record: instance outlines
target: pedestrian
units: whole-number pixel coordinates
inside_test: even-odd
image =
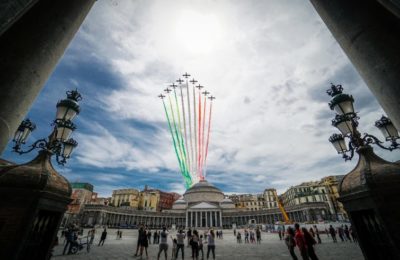
[[[203,243],[203,235],[200,235],[199,242],[199,253],[201,250],[202,258],[200,259],[204,259]]]
[[[72,246],[74,239],[74,230],[73,232],[72,227],[69,227],[65,232],[64,234],[66,242],[65,247],[64,245],[63,255],[65,255],[68,247],[68,252],[66,253],[70,254]]]
[[[237,243],[240,243],[238,244],[242,243],[240,230],[237,234]]]
[[[198,259],[199,251],[199,237],[198,232],[197,230],[193,230],[193,232],[191,240],[192,255],[192,259]]]
[[[281,227],[278,227],[278,234],[281,241],[282,239]]]
[[[144,229],[140,234],[139,240],[140,252],[140,257],[142,258],[143,252],[144,250],[146,254],[146,258],[148,258],[148,253],[147,249],[149,244],[148,241],[148,233],[147,229]]]
[[[337,243],[336,234],[335,230],[331,224],[329,228],[329,233],[332,238],[334,243]]]
[[[309,232],[313,238],[315,238],[315,234],[313,229],[311,228],[313,227],[310,227]]]
[[[172,260],[176,260],[177,254],[177,240],[175,237],[173,240],[172,255]]]
[[[140,225],[138,232],[137,246],[135,255],[133,256],[138,256],[138,254],[140,247],[140,239],[142,235],[140,234],[145,231],[144,230],[144,229],[143,225]]]
[[[220,233],[221,239],[223,239],[223,230],[221,230]]]
[[[147,232],[147,236],[148,244],[151,244],[151,237],[152,233],[151,230],[148,230]]]
[[[304,236],[305,235],[301,232],[300,227],[298,223],[296,223],[295,226],[295,237],[296,245],[298,248],[301,254],[303,260],[308,260],[307,245]]]
[[[176,236],[177,236],[177,244],[176,257],[175,257],[177,260],[179,251],[181,248],[181,255],[183,260],[184,258],[184,244],[185,234],[181,228]]]
[[[312,236],[307,230],[306,228],[302,228],[302,229],[307,246],[307,252],[310,259],[311,257],[311,260],[318,260],[318,258],[315,253],[314,246],[316,243],[315,239]]]
[[[119,228],[116,233],[116,240],[120,239],[120,233]]]
[[[88,236],[90,236],[90,242],[88,243],[92,244],[93,244],[93,243],[95,236],[95,231],[96,233],[95,228],[94,228],[89,231],[90,235],[88,233]]]
[[[106,238],[107,236],[107,232],[105,227],[103,231],[104,232],[102,232],[100,240],[98,246],[101,246],[99,245],[103,246]]]
[[[314,225],[314,228],[315,234],[317,238],[318,244],[321,244],[322,242],[320,236],[319,231],[316,225]]]
[[[156,230],[153,235],[153,244],[156,244],[157,242],[158,231]]]
[[[190,242],[192,235],[192,231],[190,227],[187,232],[187,247],[191,246],[190,243]]]
[[[249,233],[247,229],[245,229],[245,243],[249,243]]]
[[[353,240],[353,242],[357,243],[358,241],[356,233],[352,226],[350,226],[349,231],[351,236]]]
[[[168,237],[168,233],[165,226],[164,226],[161,233],[160,232],[161,240],[159,246],[159,250],[157,258],[158,260],[160,257],[161,252],[164,251],[165,255],[165,260],[167,260],[168,243],[167,239]],[[157,234],[157,231],[154,233]]]
[[[209,258],[209,254],[211,250],[213,257],[214,260],[215,258],[215,235],[213,230],[211,229],[208,235],[207,241],[208,245],[207,252],[207,259]]]
[[[351,243],[352,241],[352,239],[350,237],[350,233],[349,229],[347,225],[345,225],[344,233],[346,237],[346,239],[350,241]]]
[[[260,244],[261,242],[261,232],[259,227],[257,227],[256,232],[257,243]]]
[[[236,227],[234,230],[234,236],[236,236]]]
[[[344,232],[342,227],[338,227],[337,229],[339,237],[340,238],[343,243],[344,241]]]
[[[295,234],[293,228],[289,226],[287,229],[285,240],[285,242],[288,248],[289,252],[292,257],[293,260],[298,260],[298,259],[294,251],[294,249],[296,245],[295,238],[294,240]]]

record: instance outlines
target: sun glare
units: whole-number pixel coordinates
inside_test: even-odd
[[[222,34],[221,25],[219,19],[215,15],[209,14],[202,14],[192,11],[183,11],[181,15],[177,17],[176,24],[176,35],[177,39],[176,43],[182,47],[186,50],[192,53],[199,54],[209,53],[217,49],[218,45],[220,45],[222,41]]]

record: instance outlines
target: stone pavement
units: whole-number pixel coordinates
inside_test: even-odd
[[[232,230],[224,230],[224,239],[216,239],[216,259],[242,260],[281,259],[291,259],[290,255],[284,242],[279,240],[278,235],[264,232],[262,234],[262,242],[260,245],[254,244],[237,244]],[[116,229],[108,229],[108,236],[105,242],[104,246],[97,246],[102,229],[97,229],[97,233],[95,238],[95,242],[88,254],[85,249],[74,255],[62,255],[63,245],[63,237],[60,241],[60,245],[55,248],[53,260],[94,259],[140,259],[140,257],[134,257],[137,239],[138,230],[123,230],[123,235],[122,240],[116,240]],[[321,234],[322,244],[316,246],[316,253],[320,260],[341,260],[345,259],[358,260],[364,259],[361,251],[358,245],[350,242],[342,242],[334,243],[325,234]],[[149,259],[157,259],[158,245],[150,244],[148,248]],[[191,252],[190,248],[185,247],[185,259],[191,259]],[[171,254],[172,242],[169,238],[168,260],[171,259]],[[296,247],[295,251],[299,259],[302,259]],[[207,247],[205,243],[204,250],[206,254]],[[170,232],[173,236],[176,232]],[[87,230],[83,233],[87,235]],[[164,257],[159,258],[164,260]]]

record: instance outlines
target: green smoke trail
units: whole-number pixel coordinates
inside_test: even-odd
[[[177,125],[176,124],[174,111],[172,106],[172,102],[170,96],[168,95],[170,105],[172,116],[175,133],[176,138],[178,145],[178,149],[176,150],[179,150],[180,156],[179,156],[182,163],[182,173],[184,177],[187,189],[188,188],[192,185],[192,180],[189,174],[188,173],[187,167],[183,159],[183,155],[180,134],[177,129]]]
[[[179,157],[174,136],[173,133],[170,121],[166,106],[165,107],[165,103],[164,100],[162,100],[165,112],[166,115],[169,128],[173,141],[174,148],[178,161],[180,169],[183,175],[183,172],[182,163]]]
[[[178,103],[178,101],[175,88],[174,87],[174,92],[176,108],[177,111],[179,132],[180,141],[181,149],[183,153],[183,159],[185,163],[186,169],[188,169],[188,162],[187,157],[184,140],[183,141],[182,131],[180,111]]]

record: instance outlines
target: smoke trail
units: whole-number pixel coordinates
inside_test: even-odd
[[[208,128],[207,139],[205,153],[204,164],[206,169],[207,169],[206,164],[207,157],[208,153],[209,140],[210,136],[211,120],[212,111],[212,107],[213,101],[212,103],[212,98],[211,96],[209,115]],[[204,177],[206,177],[206,171],[204,174]]]
[[[204,148],[205,150],[204,135],[205,126],[206,116],[206,109],[207,91],[206,91],[202,94],[204,94],[204,98],[203,115],[202,132],[202,150],[201,167],[201,179],[204,179],[204,174],[203,170],[204,162],[204,157],[205,153]]]
[[[199,90],[198,111],[198,115],[199,113],[198,120],[198,151],[199,149],[198,156],[198,173],[197,175],[200,179],[202,174],[201,172],[201,168],[200,164],[201,160],[201,150],[202,152],[201,145],[201,90],[200,86],[198,86]]]
[[[174,88],[173,86],[174,92],[175,101],[177,113],[177,118],[179,130],[180,143],[183,154],[183,159],[185,163],[186,169],[188,165],[188,164],[185,147],[182,135],[182,133],[181,118],[180,113],[177,96],[176,93],[176,85]]]
[[[193,104],[194,118],[194,126],[195,148],[195,157],[196,161],[195,166],[195,173],[197,177],[198,171],[198,157],[197,140],[197,125],[196,108],[196,100],[195,91],[195,87],[193,84],[193,98],[194,106]]]
[[[190,152],[188,148],[187,130],[186,127],[186,117],[184,101],[182,89],[182,84],[180,84],[181,101],[182,111],[183,120],[184,132],[184,141],[186,153],[186,155],[188,166],[189,173],[191,173],[191,167]]]
[[[191,180],[189,183],[186,177],[184,172],[182,163],[178,154],[178,149],[177,151],[176,143],[171,125],[170,119],[168,114],[166,106],[164,100],[162,99],[164,110],[166,115],[169,128],[173,142],[174,150],[176,154],[179,166],[181,173],[184,178],[187,189],[191,184]]]
[[[168,96],[170,105],[171,113],[172,111],[172,116],[175,132],[176,139],[178,144],[178,146],[177,146],[180,153],[180,158],[182,162],[184,175],[187,177],[188,173],[187,171],[187,167],[184,161],[184,156],[183,154],[181,140],[180,135],[177,129],[177,124],[176,124],[174,111],[172,106],[172,102],[169,93]],[[190,177],[189,175],[189,179],[191,179]]]
[[[191,155],[190,153],[191,160],[191,164],[190,171],[193,178],[194,169],[194,166],[193,166],[195,163],[193,159],[194,152],[193,150],[192,133],[191,115],[190,101],[189,94],[189,85],[187,80],[186,79],[187,93],[187,100],[188,106],[189,124],[189,133],[190,141]]]

